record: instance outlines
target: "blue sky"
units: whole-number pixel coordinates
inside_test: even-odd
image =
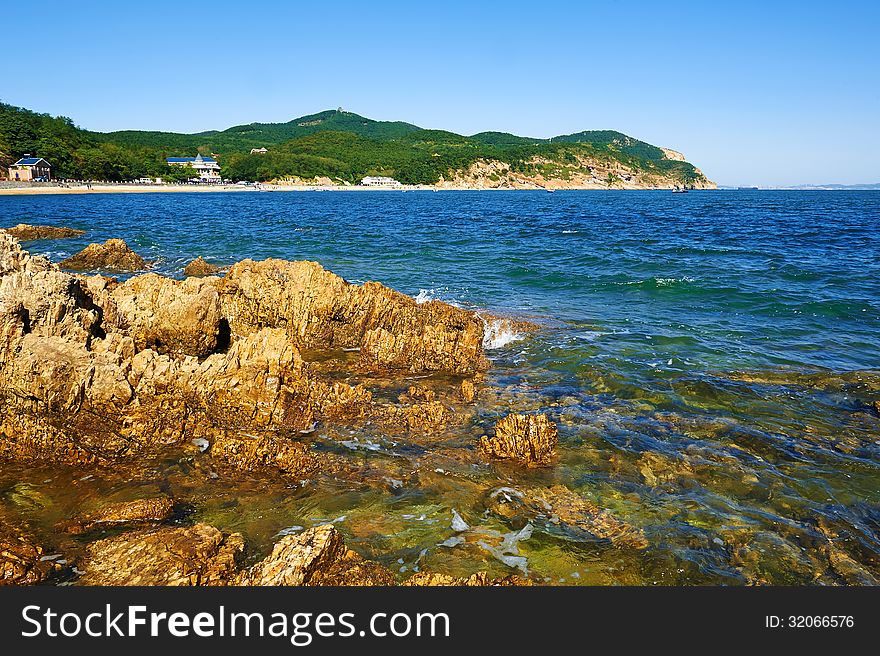
[[[401,120],[467,134],[491,129],[543,137],[589,129],[616,129],[655,144],[678,149],[720,184],[880,183],[880,2],[842,0],[837,2],[617,2],[457,2],[282,2],[277,3],[150,1],[146,2],[45,2],[2,11],[7,53],[14,43],[49,62],[1,69],[0,100],[39,111],[70,116],[80,126],[94,130],[143,129],[198,131],[257,121],[281,121],[338,106],[375,119]]]

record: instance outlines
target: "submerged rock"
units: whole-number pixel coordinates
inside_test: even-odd
[[[7,585],[34,585],[44,582],[62,568],[53,558],[47,558],[43,547],[38,544],[35,537],[11,518],[0,514],[0,586]]]
[[[80,534],[98,529],[161,523],[169,519],[173,515],[174,507],[173,500],[166,496],[148,498],[115,503],[106,505],[95,511],[74,519],[63,527],[68,532],[74,534]]]
[[[140,271],[145,269],[147,265],[146,261],[136,253],[121,239],[110,239],[103,243],[92,243],[78,253],[66,259],[59,264],[60,268],[79,271],[106,270],[127,272]]]
[[[436,301],[420,304],[410,297],[373,282],[357,285],[351,284],[313,262],[292,262],[271,259],[260,262],[245,260],[234,265],[222,281],[220,288],[222,312],[229,322],[233,336],[245,335],[263,326],[282,328],[301,349],[360,349],[360,359],[369,366],[407,369],[411,371],[440,371],[462,374],[471,374],[488,366],[483,351],[483,323],[474,313]]]
[[[493,578],[485,572],[478,572],[466,578],[430,572],[418,572],[402,583],[403,586],[420,586],[433,587],[448,586],[465,587],[516,586],[532,586],[531,581],[516,575],[512,575],[501,578]]]
[[[535,521],[546,528],[556,528],[573,537],[584,534],[609,541],[618,546],[639,549],[645,549],[649,544],[642,532],[562,485],[555,485],[547,488],[526,488],[522,490],[506,487],[496,489],[488,495],[487,504],[491,512],[520,524]]]
[[[200,256],[194,260],[187,264],[183,272],[185,276],[200,277],[213,275],[221,271],[221,267],[208,263]]]
[[[22,241],[49,240],[71,238],[85,235],[85,231],[66,227],[46,226],[38,226],[22,223],[10,228],[0,229],[10,235]]]
[[[468,379],[464,379],[460,384],[459,393],[462,400],[466,403],[472,403],[476,396],[476,391],[474,382]]]
[[[235,578],[245,542],[239,533],[225,536],[217,529],[205,524],[197,524],[191,527],[168,527],[134,531],[94,542],[87,546],[83,567],[85,571],[78,582],[84,585],[153,585],[168,586],[225,585]]]
[[[516,460],[530,467],[547,465],[555,458],[558,441],[557,426],[544,415],[538,414],[531,415],[511,414],[498,421],[495,426],[495,434],[491,437],[483,436],[480,441],[480,446],[483,452],[496,458]]]

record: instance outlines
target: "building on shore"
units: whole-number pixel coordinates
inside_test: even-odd
[[[365,186],[388,187],[401,186],[401,183],[394,178],[382,176],[369,176],[362,178],[361,185]]]
[[[166,158],[166,164],[173,166],[188,166],[194,169],[199,179],[204,182],[221,182],[220,165],[214,158],[199,154],[195,157],[172,157]]]
[[[49,163],[44,159],[40,157],[33,157],[29,154],[25,154],[22,158],[9,167],[9,179],[16,181],[47,181],[51,179],[51,168]]]
[[[252,148],[249,153],[253,155],[256,154],[260,155],[268,153],[268,150],[264,147],[260,147],[262,148]]]

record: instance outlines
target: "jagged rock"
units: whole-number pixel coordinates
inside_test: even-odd
[[[73,519],[70,523],[62,527],[68,532],[74,534],[81,534],[97,529],[162,523],[172,516],[174,509],[173,500],[166,496],[155,497],[115,503],[106,505],[95,511]]]
[[[30,333],[19,340],[15,356],[0,365],[0,433],[0,454],[22,459],[52,459],[70,462],[105,462],[169,444],[181,444],[198,438],[222,441],[238,434],[285,428],[300,430],[313,421],[308,380],[302,376],[302,360],[281,331],[266,329],[234,343],[227,353],[213,355],[200,362],[193,357],[177,359],[145,349],[132,356],[132,339],[114,334],[103,340],[94,340],[94,349],[57,337],[38,338]]]
[[[79,271],[101,270],[121,271],[125,272],[140,271],[145,269],[147,265],[146,261],[139,255],[130,249],[128,245],[121,239],[110,239],[102,244],[98,243],[92,243],[78,253],[66,259],[59,264],[60,268]]]
[[[245,543],[240,533],[224,536],[217,528],[204,524],[197,524],[191,527],[165,527],[133,531],[91,543],[86,548],[86,555],[82,567],[85,571],[78,582],[85,585],[122,585],[126,586],[149,585],[169,586],[226,585],[237,576],[239,560]]]
[[[648,543],[642,532],[604,510],[562,485],[556,485],[546,488],[529,488],[521,490],[506,487],[498,488],[490,493],[487,500],[488,507],[494,513],[523,525],[529,522],[537,522],[547,527],[556,527],[575,537],[580,533],[607,540],[619,546],[637,549],[647,548]]]
[[[84,235],[85,231],[66,227],[46,226],[37,226],[26,224],[19,224],[13,227],[2,229],[8,234],[22,241],[50,240],[59,239],[71,238]]]
[[[240,586],[331,586],[354,585],[361,586],[394,585],[395,581],[391,572],[377,563],[366,560],[347,548],[339,532],[330,524],[325,524],[296,535],[287,536],[277,543],[269,556],[243,573],[237,581]]]
[[[478,572],[466,578],[431,572],[420,572],[415,574],[402,583],[403,586],[420,586],[429,587],[452,586],[482,587],[499,586],[531,586],[532,582],[514,574],[500,579],[491,577],[485,572]]]
[[[318,420],[361,421],[401,430],[433,430],[457,416],[428,390],[413,392],[421,398],[402,406],[376,400],[366,387],[317,377],[303,361],[296,343],[318,344],[325,337],[329,348],[366,335],[374,326],[385,325],[417,346],[413,362],[439,366],[449,357],[449,368],[475,365],[479,321],[469,313],[440,304],[427,308],[380,285],[356,287],[310,263],[270,262],[275,279],[253,262],[232,276],[236,291],[219,278],[172,280],[149,274],[121,283],[102,276],[83,277],[62,272],[44,258],[29,256],[12,237],[0,232],[0,457],[29,461],[48,460],[74,464],[105,463],[157,454],[165,447],[205,441],[209,455],[225,465],[247,470],[267,468],[293,476],[308,477],[317,472],[341,472],[335,458],[298,441]],[[224,352],[215,352],[225,345],[225,315],[240,328]],[[317,281],[314,290],[301,276],[286,283],[282,273],[298,274],[309,270]],[[282,318],[285,312],[300,322],[296,330]],[[279,301],[293,302],[294,310],[279,310]],[[311,300],[295,300],[297,292]]]
[[[152,274],[132,278],[115,288],[110,294],[114,303],[120,330],[134,339],[136,350],[150,348],[159,353],[170,353],[203,357],[211,354],[217,349],[218,339],[223,340],[229,336],[221,335],[221,320],[219,296],[215,286],[193,277],[180,281]]]
[[[213,275],[221,271],[221,267],[208,263],[200,256],[194,260],[187,264],[183,272],[185,276],[201,277]]]
[[[0,513],[0,586],[7,585],[32,585],[41,583],[62,568],[54,559],[45,558],[45,551],[37,542],[35,537],[27,530],[11,519]]]
[[[359,348],[362,361],[375,367],[404,368],[414,371],[441,371],[470,374],[487,366],[482,347],[483,323],[474,313],[436,301],[420,304],[410,297],[373,282],[357,285],[351,284],[313,262],[291,262],[271,259],[260,262],[245,260],[233,266],[220,284],[222,314],[228,319],[233,336],[245,335],[263,326],[283,328],[300,348],[319,349]]]
[[[406,393],[401,395],[400,400],[404,402],[423,401],[432,402],[436,400],[436,391],[417,385],[414,385],[409,387]]]
[[[498,421],[495,426],[495,433],[493,437],[483,436],[479,443],[484,453],[497,458],[516,460],[530,467],[549,464],[555,458],[558,441],[557,426],[544,415],[537,414],[531,415],[511,414]]]
[[[5,345],[7,351],[14,341],[27,333],[39,336],[61,336],[83,341],[89,339],[100,320],[100,311],[76,279],[59,271],[45,258],[32,256],[22,249],[16,240],[4,233],[0,233],[0,332],[0,349]],[[0,366],[5,356],[0,353]]]
[[[244,471],[258,471],[266,469],[273,469],[282,473],[304,478],[317,474],[318,472],[329,473],[333,471],[332,458],[327,454],[319,455],[311,450],[308,445],[269,435],[248,435],[224,433],[214,437],[210,453],[216,459],[236,469]]]

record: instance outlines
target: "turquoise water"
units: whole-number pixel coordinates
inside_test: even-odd
[[[880,577],[880,418],[869,403],[880,399],[880,192],[738,191],[692,192],[436,192],[172,194],[0,197],[0,224],[54,224],[86,229],[84,238],[25,245],[58,261],[91,242],[119,236],[155,263],[159,272],[180,277],[185,264],[197,255],[219,264],[269,257],[315,260],[351,281],[377,280],[406,293],[529,318],[543,329],[495,350],[483,415],[487,421],[513,402],[521,408],[547,411],[560,425],[562,452],[559,467],[536,480],[564,483],[643,530],[652,544],[647,552],[629,554],[541,531],[519,545],[534,571],[550,581],[570,583],[854,583]],[[477,550],[436,549],[452,505],[473,525],[486,518],[475,491],[462,482],[390,499],[352,490],[329,505],[315,496],[261,524],[243,510],[218,516],[266,541],[292,518],[307,521],[314,508],[348,518],[341,522],[357,549],[388,562],[429,549],[420,562],[463,572],[503,566]],[[486,485],[529,482],[518,474],[493,471],[481,479]],[[439,518],[431,527],[405,528],[414,511]],[[487,530],[510,530],[510,526],[490,517]],[[263,516],[275,501],[253,501]]]

